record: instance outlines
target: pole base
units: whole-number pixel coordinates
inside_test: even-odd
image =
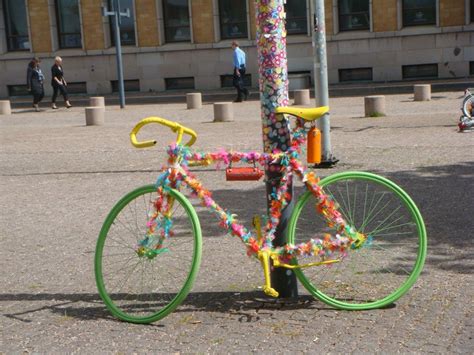
[[[336,165],[339,161],[340,160],[334,157],[335,156],[330,156],[329,159],[321,161],[321,163],[312,165],[309,165],[310,168],[319,169],[327,169],[331,168]]]
[[[297,298],[298,296],[297,280],[296,276],[292,270],[281,268],[276,268],[272,270],[271,277],[271,283],[278,292],[278,298]]]

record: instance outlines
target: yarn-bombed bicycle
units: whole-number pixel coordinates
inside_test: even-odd
[[[112,314],[122,320],[137,323],[149,323],[165,317],[183,301],[190,291],[200,265],[202,246],[200,221],[190,201],[181,192],[185,188],[216,216],[222,228],[243,242],[249,255],[257,258],[263,267],[265,283],[262,290],[269,296],[278,297],[278,292],[271,287],[270,272],[272,268],[292,269],[306,289],[315,297],[336,308],[350,310],[363,310],[384,307],[394,302],[409,290],[419,276],[425,260],[427,244],[425,225],[418,209],[410,197],[394,183],[378,175],[362,172],[345,172],[332,175],[319,181],[315,173],[306,169],[300,159],[307,134],[307,126],[328,111],[327,107],[308,109],[281,107],[275,112],[297,116],[292,133],[292,145],[286,152],[263,153],[253,152],[248,153],[223,151],[202,153],[189,149],[197,138],[194,131],[177,123],[156,117],[143,118],[131,131],[131,141],[136,148],[155,146],[156,141],[138,142],[136,136],[142,127],[153,122],[170,127],[177,135],[177,141],[167,147],[168,161],[159,175],[156,184],[143,186],[125,195],[111,210],[104,223],[97,242],[95,257],[95,276],[100,295]],[[281,179],[275,183],[266,218],[254,218],[254,232],[248,229],[238,222],[237,217],[214,201],[211,194],[194,175],[190,168],[197,165],[224,164],[235,166],[227,169],[231,177],[237,162],[250,164],[239,173],[249,179],[259,179],[262,174],[258,166],[264,167],[272,164],[281,167]],[[273,241],[282,211],[289,201],[289,185],[295,177],[303,182],[307,190],[299,199],[291,215],[287,235],[287,244],[282,247],[274,246]],[[191,136],[188,143],[182,144],[183,135]]]

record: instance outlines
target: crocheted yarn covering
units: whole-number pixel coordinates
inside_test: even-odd
[[[318,256],[325,260],[344,257],[348,248],[356,237],[356,232],[351,230],[342,217],[335,203],[329,196],[325,195],[318,183],[319,179],[313,172],[306,171],[299,161],[301,151],[300,147],[305,140],[305,130],[302,121],[298,121],[293,133],[292,147],[285,153],[264,154],[256,152],[228,152],[222,149],[215,152],[205,153],[192,151],[189,147],[181,145],[170,145],[167,150],[169,157],[169,166],[164,169],[157,181],[158,197],[153,206],[153,210],[150,216],[147,235],[158,237],[160,246],[165,238],[172,238],[172,216],[168,213],[170,209],[170,196],[165,192],[169,189],[180,189],[183,184],[189,188],[192,194],[200,199],[202,204],[218,217],[219,225],[231,235],[239,238],[246,245],[248,256],[255,255],[262,250],[271,250],[279,255],[282,261],[287,261],[294,256]],[[263,241],[259,243],[256,236],[239,222],[236,215],[222,208],[212,197],[212,193],[203,186],[190,170],[188,166],[190,162],[206,162],[218,166],[239,162],[253,164],[258,164],[263,167],[268,164],[277,162],[282,169],[282,179],[272,192],[268,216],[263,233]],[[312,239],[305,243],[274,248],[272,244],[281,215],[281,211],[289,202],[288,184],[294,175],[298,176],[306,185],[316,198],[316,209],[325,219],[328,225],[335,230],[335,235],[325,235],[323,239],[317,238]]]

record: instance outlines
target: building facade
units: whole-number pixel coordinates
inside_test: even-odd
[[[451,78],[464,78],[474,75],[474,0],[325,0],[329,83],[358,82],[381,82],[416,79]],[[255,40],[256,33],[254,0],[119,0],[122,11],[129,8],[130,18],[122,17],[120,28],[126,90],[149,92],[169,90],[205,90],[231,86],[232,59],[231,40],[238,40],[248,57],[247,83],[257,87],[258,67]],[[110,17],[102,16],[102,7],[112,8],[111,0],[0,0],[0,97],[26,94],[26,66],[32,57],[40,57],[49,83],[50,75],[49,69],[56,55],[63,57],[65,73],[73,93],[106,94],[117,90],[117,80],[114,37]],[[290,86],[308,86],[313,68],[312,19],[314,0],[286,0],[288,42],[287,46]]]

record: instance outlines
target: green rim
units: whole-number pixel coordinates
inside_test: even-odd
[[[301,269],[296,269],[295,272],[299,280],[310,293],[314,296],[327,304],[339,309],[354,310],[361,310],[379,308],[385,307],[398,299],[408,291],[418,278],[422,270],[426,256],[427,248],[427,242],[426,231],[422,216],[411,198],[398,185],[387,179],[374,174],[362,172],[345,172],[332,175],[320,181],[319,185],[323,188],[342,180],[362,180],[374,182],[385,187],[401,200],[411,216],[412,220],[416,225],[418,244],[418,249],[415,264],[408,277],[396,290],[387,296],[370,302],[362,303],[348,303],[331,297],[319,290],[305,275]],[[299,217],[313,193],[307,191],[299,200],[290,219],[289,227],[288,242],[294,244],[296,239],[296,230]],[[293,262],[297,263],[296,258]]]
[[[192,259],[187,277],[182,287],[165,307],[148,316],[141,317],[132,315],[125,312],[116,305],[107,291],[104,281],[103,274],[103,258],[104,246],[110,229],[115,220],[122,210],[142,195],[156,193],[156,185],[146,185],[135,190],[124,196],[113,208],[110,212],[105,221],[100,232],[96,247],[95,258],[95,274],[96,282],[100,296],[112,314],[118,318],[125,321],[135,323],[150,323],[163,318],[173,311],[186,297],[191,289],[200,266],[202,247],[202,240],[200,224],[196,212],[188,200],[179,192],[175,190],[170,190],[169,193],[183,208],[189,220],[193,234],[193,254]]]

